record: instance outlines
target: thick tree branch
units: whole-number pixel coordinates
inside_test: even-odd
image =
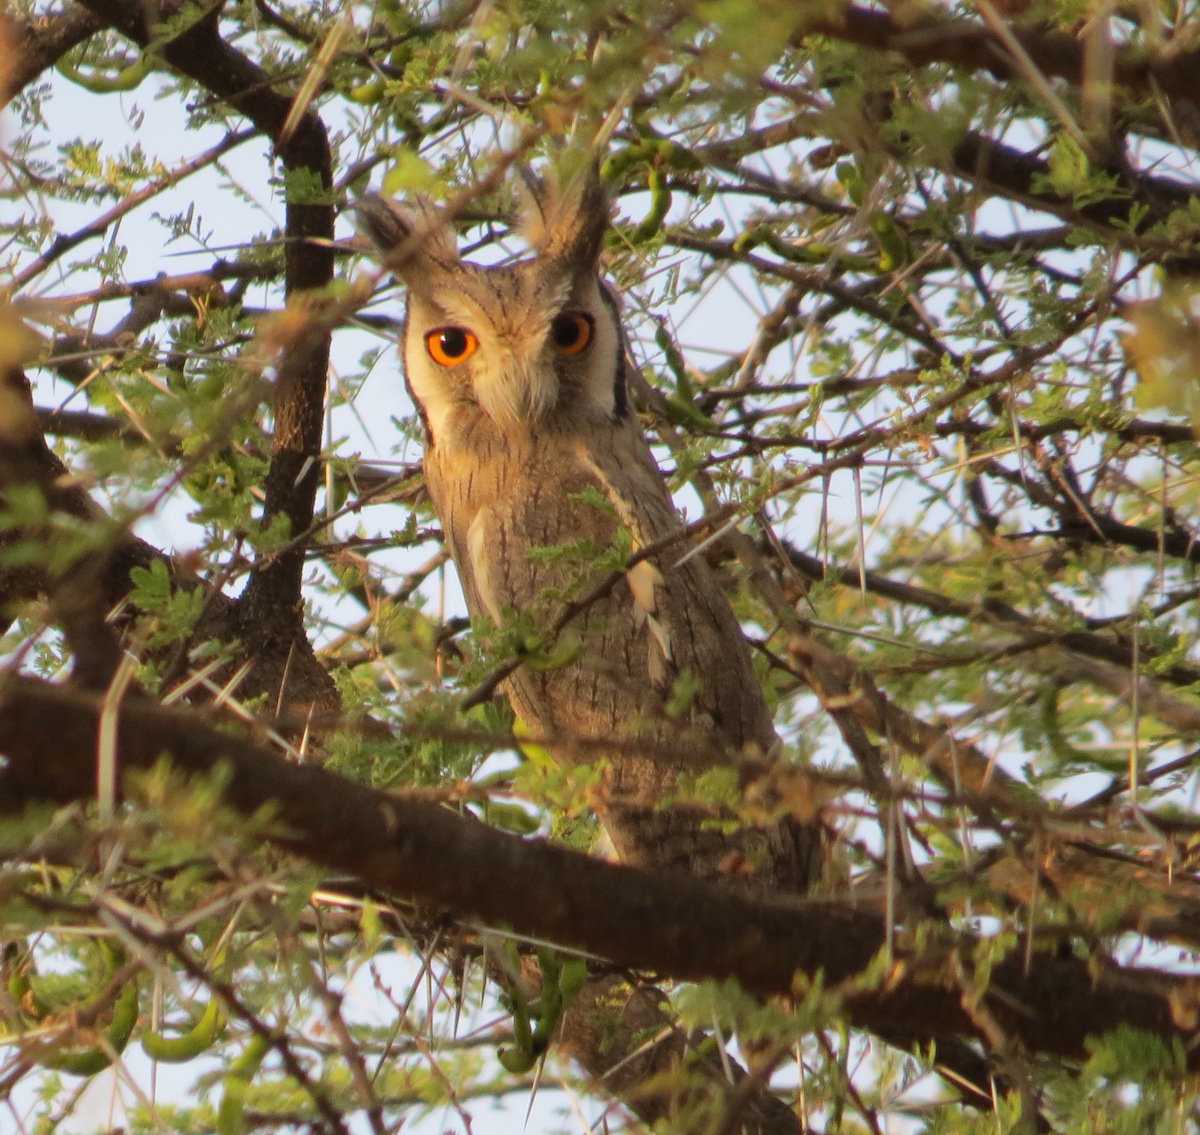
[[[943,62],[972,70],[985,71],[1002,80],[1025,78],[1009,50],[984,22],[922,15],[911,18],[886,11],[849,4],[833,15],[805,18],[798,37],[817,33],[879,51],[895,52],[916,67]],[[1157,90],[1171,98],[1194,102],[1197,95],[1195,77],[1200,65],[1200,50],[1175,48],[1169,42],[1155,50],[1120,46],[1113,54],[1113,81],[1141,97],[1150,96]],[[1079,37],[1060,32],[1013,26],[1010,33],[1042,75],[1080,85],[1084,78],[1084,44]],[[795,6],[806,9],[802,0]]]
[[[89,10],[136,43],[155,52],[169,67],[195,80],[248,119],[273,142],[287,174],[285,289],[295,317],[281,335],[275,388],[273,452],[265,487],[264,521],[286,515],[293,534],[306,531],[311,525],[320,477],[320,453],[331,327],[297,305],[303,294],[324,288],[333,280],[333,218],[331,152],[325,127],[311,108],[300,115],[284,135],[294,99],[279,90],[273,76],[226,43],[219,33],[219,8],[164,40],[159,28],[185,6],[172,2],[155,9],[156,21],[142,5],[121,0],[85,0]],[[312,652],[304,631],[301,580],[305,560],[303,544],[294,542],[257,568],[238,607],[240,626],[234,630],[257,644],[260,660],[253,686],[278,695],[298,656],[309,662]],[[330,708],[336,704],[336,692],[319,667],[309,664],[307,687],[299,699],[313,698]]]
[[[69,3],[58,12],[36,17],[5,17],[11,33],[12,45],[11,59],[6,60],[7,68],[1,77],[4,85],[0,88],[0,106],[6,103],[72,48],[83,42],[103,28],[103,22],[84,7]]]
[[[1043,159],[977,133],[968,133],[958,143],[951,153],[951,172],[989,190],[1074,223],[1102,229],[1108,239],[1141,251],[1152,251],[1169,262],[1195,264],[1197,255],[1185,245],[1162,238],[1149,238],[1137,235],[1139,229],[1152,222],[1165,220],[1173,210],[1186,208],[1197,187],[1173,179],[1154,177],[1123,169],[1109,196],[1102,200],[1080,204],[1049,189],[1051,168]],[[1144,210],[1135,225],[1135,211]]]
[[[48,551],[64,541],[64,534],[55,524],[65,516],[102,519],[81,488],[60,483],[63,467],[38,430],[25,374],[13,365],[0,372],[0,488],[7,503],[32,491],[39,495],[46,513],[4,531],[4,543],[24,541]],[[102,582],[106,574],[107,554],[91,554],[83,544],[69,561],[56,563],[49,553],[34,563],[28,585],[46,593],[74,654],[74,677],[91,688],[102,689],[112,679],[121,658],[117,636],[107,620],[108,607],[104,600]],[[11,598],[27,598],[18,588]],[[5,583],[23,579],[19,572]]]
[[[168,753],[180,772],[204,776],[227,767],[226,803],[249,817],[269,808],[277,818],[276,843],[325,866],[352,872],[372,887],[527,935],[590,951],[624,965],[687,980],[734,977],[756,995],[789,994],[821,972],[828,987],[838,986],[854,1024],[890,1034],[978,1036],[978,1028],[944,962],[954,954],[970,967],[971,940],[916,951],[899,949],[882,976],[865,981],[864,973],[883,948],[886,935],[878,917],[832,901],[760,902],[723,885],[607,863],[538,840],[526,841],[412,798],[375,792],[316,767],[291,764],[280,755],[206,726],[198,716],[126,700],[120,711],[118,750],[122,773],[149,769]],[[1123,1024],[1183,1043],[1190,1067],[1200,1068],[1200,1047],[1191,1044],[1200,1022],[1200,1000],[1188,978],[1039,952],[1030,960],[1011,956],[995,964],[983,1002],[1007,1035],[1030,1051],[1074,1059],[1085,1056],[1087,1039]],[[0,695],[0,749],[9,763],[0,775],[0,798],[9,809],[29,800],[86,800],[94,791],[97,728],[102,697],[12,675]],[[56,722],[55,738],[48,742],[45,722]]]

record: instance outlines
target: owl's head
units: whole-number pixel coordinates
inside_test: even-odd
[[[615,301],[600,281],[598,263],[609,212],[608,200],[594,171],[564,185],[540,182],[527,193],[522,232],[534,250],[530,258],[497,266],[482,266],[461,260],[454,229],[441,211],[427,204],[404,206],[377,196],[366,197],[355,205],[361,229],[375,246],[380,260],[407,286],[408,298],[402,349],[408,387],[422,414],[431,444],[438,445],[481,414],[502,431],[538,429],[596,415],[618,418],[626,412],[624,354]]]

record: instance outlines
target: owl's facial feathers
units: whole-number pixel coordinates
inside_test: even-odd
[[[581,412],[619,417],[624,409],[623,347],[612,298],[601,290],[597,263],[608,222],[608,199],[594,174],[563,186],[541,182],[526,204],[522,232],[535,249],[535,257],[507,265],[482,266],[459,261],[453,230],[440,212],[424,203],[411,212],[379,197],[365,198],[357,207],[361,228],[379,250],[381,259],[408,287],[404,351],[405,375],[434,445],[452,445],[456,431],[482,412],[500,430],[566,425]]]

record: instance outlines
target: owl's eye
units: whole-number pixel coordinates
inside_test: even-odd
[[[564,354],[573,355],[581,353],[588,345],[593,333],[593,321],[591,316],[580,312],[566,312],[553,319],[550,326],[550,337],[556,348]]]
[[[426,334],[425,341],[428,352],[435,362],[446,367],[457,365],[472,355],[477,349],[479,344],[476,335],[470,331],[459,327],[445,327],[436,329]]]

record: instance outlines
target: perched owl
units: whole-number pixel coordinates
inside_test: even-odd
[[[767,755],[778,743],[740,626],[702,556],[689,556],[683,526],[630,403],[628,358],[616,299],[599,277],[599,260],[610,207],[597,177],[592,172],[562,186],[547,182],[530,195],[524,232],[535,253],[525,261],[485,267],[461,261],[452,226],[428,205],[409,210],[376,196],[357,203],[360,226],[408,291],[402,350],[407,385],[426,427],[424,470],[472,615],[503,623],[521,616],[547,629],[572,599],[580,599],[613,571],[594,564],[598,553],[620,564],[670,537],[663,550],[636,563],[561,631],[568,641],[557,666],[520,666],[505,682],[513,711],[535,735],[557,739],[549,747],[557,760],[606,765],[601,820],[620,860],[794,892],[806,889],[820,868],[820,841],[814,825],[785,820],[742,829],[714,807],[679,802],[681,774],[700,775],[745,753]],[[608,753],[597,741],[617,742]]]

